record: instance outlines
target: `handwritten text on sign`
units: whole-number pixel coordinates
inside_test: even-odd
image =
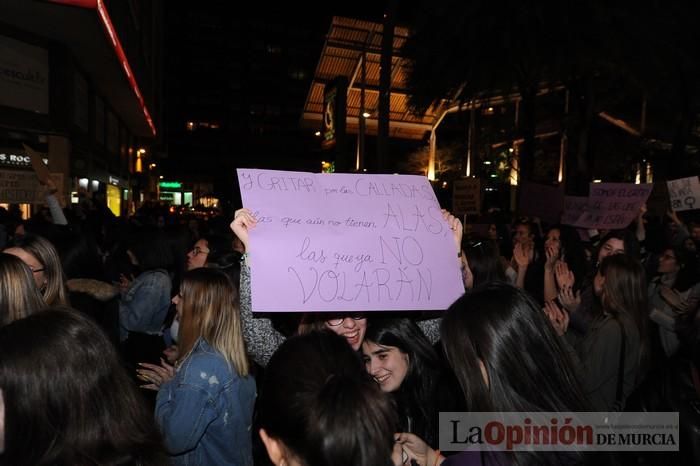
[[[34,172],[22,170],[4,170],[0,169],[0,202],[7,203],[29,203],[38,204],[45,203],[45,188],[40,185]],[[55,173],[50,175],[59,191],[62,191],[63,183],[63,174]]]
[[[426,178],[417,176],[328,174],[239,169],[238,174],[243,205],[255,213],[259,223],[251,233],[252,305],[255,311],[360,311],[383,310],[430,310],[445,309],[464,292],[452,232],[442,217],[440,206]]]
[[[667,182],[671,206],[674,211],[679,211],[700,209],[700,183],[697,176],[668,181]]]
[[[610,229],[620,229],[625,228],[638,216],[640,208],[646,201],[650,194],[653,187],[651,184],[613,183],[591,183],[587,207],[585,211],[574,225],[583,228]]]

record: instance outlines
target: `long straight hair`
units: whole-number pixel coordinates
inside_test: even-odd
[[[443,320],[441,331],[444,350],[464,393],[467,412],[573,412],[589,410],[569,357],[546,314],[525,291],[506,284],[492,283],[464,295],[449,308]],[[579,452],[514,452],[508,455],[514,464],[556,465],[580,459]]]
[[[583,410],[585,403],[569,357],[548,319],[543,311],[526,292],[506,284],[492,283],[463,296],[450,307],[444,317],[441,329],[443,347],[466,398],[466,406],[469,411],[568,411]],[[481,364],[485,367],[487,382],[482,376]]]
[[[0,327],[14,321],[22,318],[45,307],[45,302],[34,281],[31,271],[27,265],[14,255],[0,252]]]
[[[601,296],[602,310],[616,317],[627,317],[634,323],[639,333],[641,346],[639,363],[645,365],[648,356],[647,319],[648,306],[647,299],[647,285],[645,272],[639,261],[633,257],[626,254],[619,254],[607,257],[602,261],[599,271],[605,279]]]
[[[209,268],[198,268],[184,274],[180,290],[182,302],[182,317],[180,334],[181,354],[187,355],[200,336],[220,353],[240,377],[249,375],[249,365],[244,342],[238,302],[237,289],[223,272]]]

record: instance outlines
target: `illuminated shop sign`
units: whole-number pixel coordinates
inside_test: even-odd
[[[0,164],[12,166],[23,167],[31,167],[31,160],[29,156],[25,155],[6,153],[0,152]],[[44,164],[48,165],[48,158],[41,158]]]

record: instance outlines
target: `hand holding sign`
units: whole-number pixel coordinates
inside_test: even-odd
[[[234,233],[240,240],[244,247],[244,250],[247,252],[249,248],[249,231],[256,226],[257,222],[253,214],[249,209],[244,208],[236,210],[234,215],[234,219],[230,225],[230,227]]]
[[[445,309],[464,291],[455,250],[459,251],[462,233],[461,221],[441,209],[426,177],[385,175],[323,174],[238,169],[243,204],[248,208],[237,211],[231,227],[250,253],[252,302],[255,311],[321,311],[434,310]]]

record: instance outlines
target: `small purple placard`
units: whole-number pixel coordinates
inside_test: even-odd
[[[250,233],[250,252],[252,303],[254,311],[279,312],[417,310],[444,310],[464,293],[452,232],[442,217],[441,209],[426,177],[405,175],[323,174],[247,169],[237,169],[243,205],[255,213],[259,223]]]
[[[573,225],[581,228],[612,229],[624,229],[638,216],[641,206],[645,203],[653,188],[653,184],[611,183],[590,183],[588,202],[585,211]]]

